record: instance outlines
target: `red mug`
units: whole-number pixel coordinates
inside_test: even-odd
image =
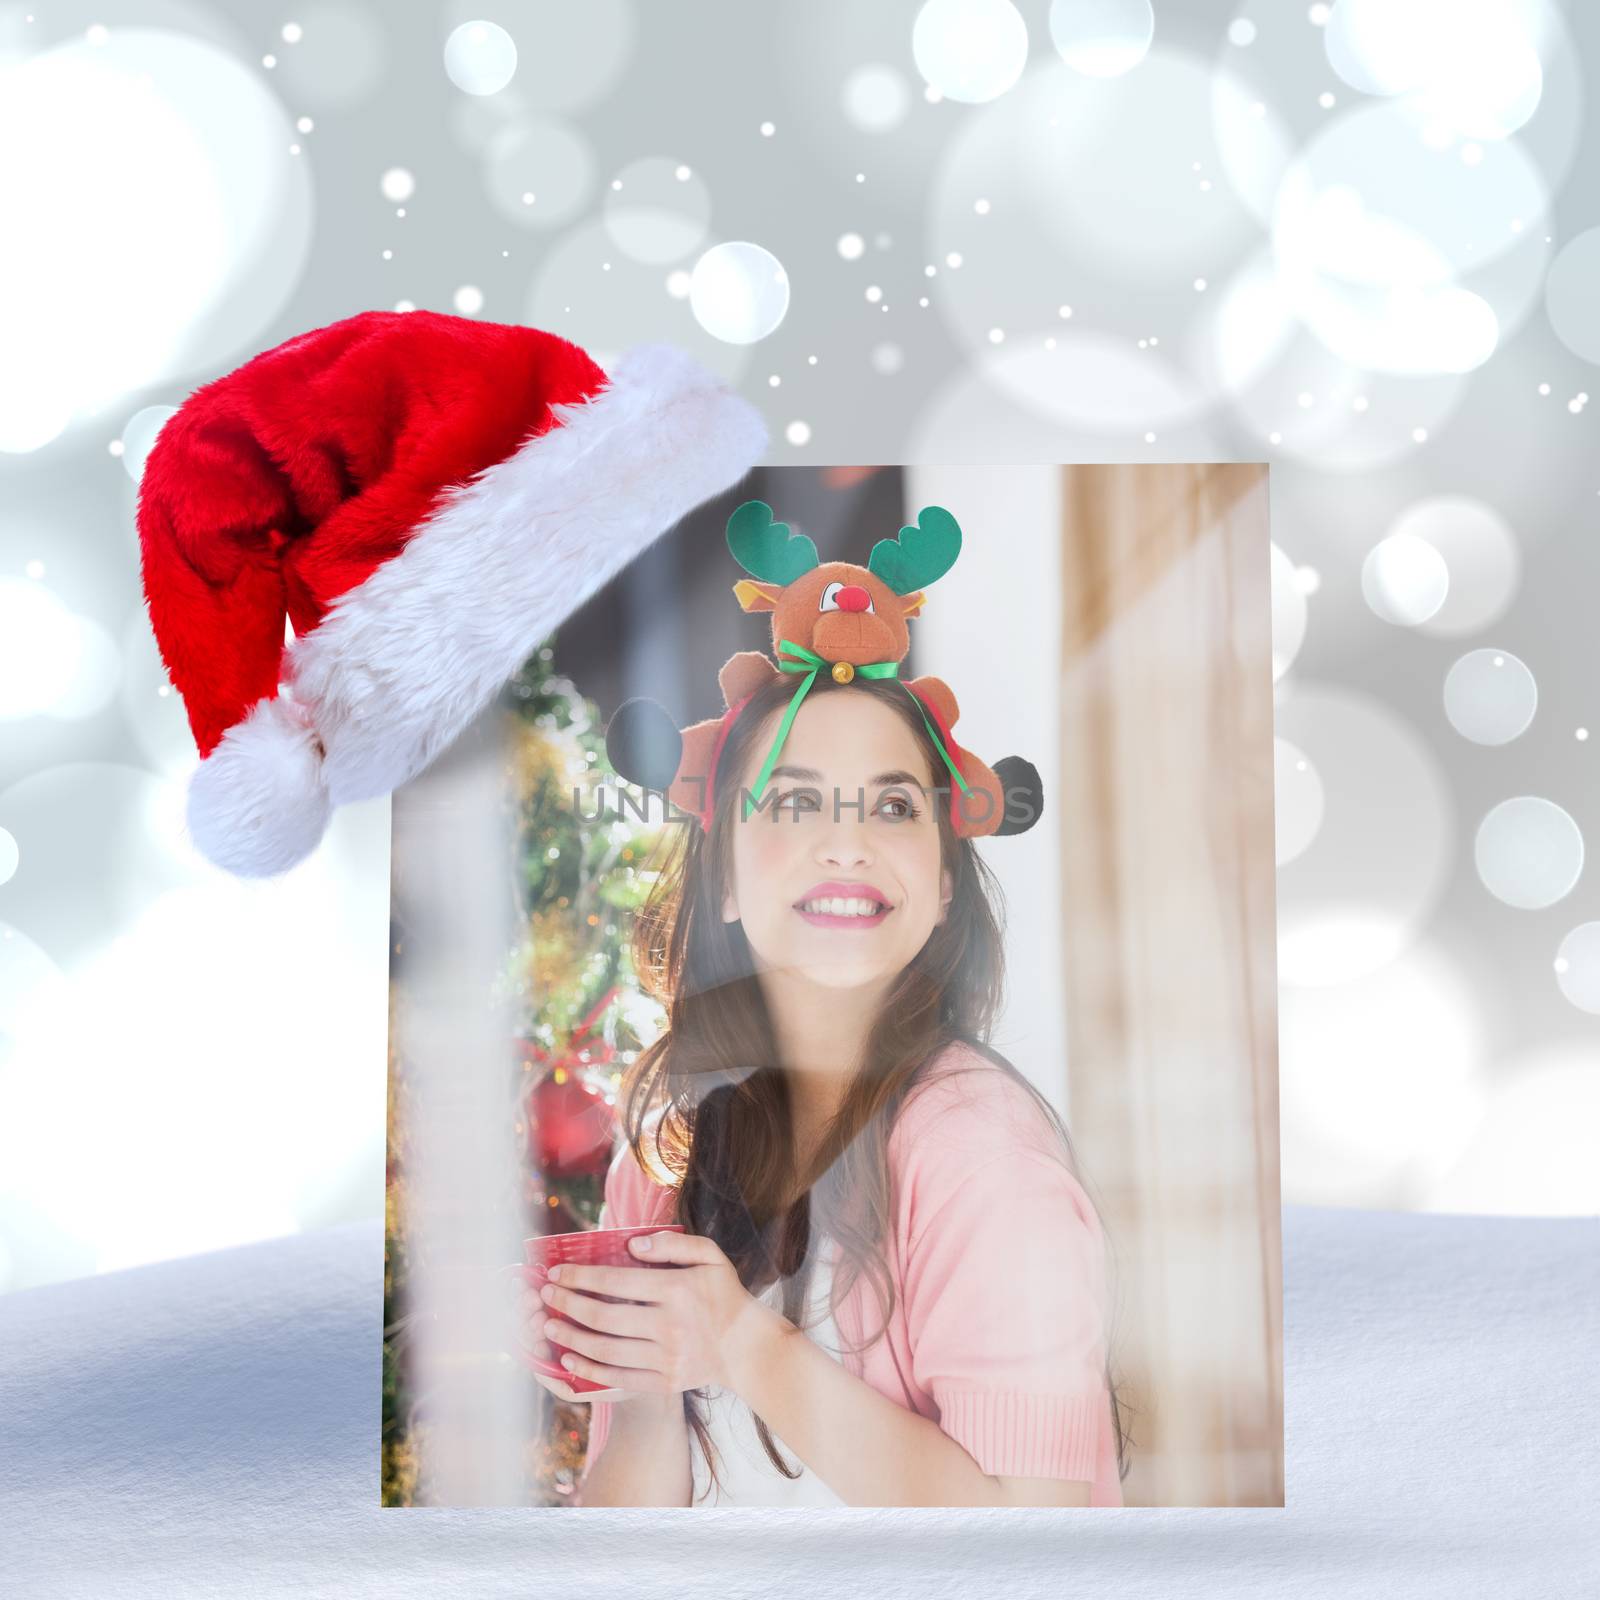
[[[634,1255],[627,1246],[633,1237],[662,1232],[685,1232],[682,1224],[658,1224],[641,1226],[583,1230],[532,1237],[524,1241],[525,1264],[513,1264],[503,1270],[518,1275],[537,1293],[546,1285],[550,1266],[567,1264],[648,1267],[653,1264]],[[547,1337],[554,1355],[542,1358],[513,1340],[513,1353],[536,1374],[567,1384],[573,1392],[594,1399],[616,1398],[629,1392],[578,1375],[559,1364],[559,1355],[571,1348]],[[595,1299],[615,1304],[636,1303],[616,1296],[577,1289],[578,1294],[592,1294]],[[574,1314],[569,1319],[581,1323],[582,1317]],[[559,1315],[547,1306],[547,1315]]]

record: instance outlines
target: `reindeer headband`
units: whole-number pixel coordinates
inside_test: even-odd
[[[899,679],[899,671],[910,644],[907,620],[920,613],[926,599],[923,588],[948,572],[961,550],[961,530],[952,514],[938,505],[922,509],[916,524],[874,544],[867,566],[820,561],[813,540],[774,520],[770,506],[751,500],[736,508],[727,525],[727,542],[736,561],[751,575],[732,586],[743,610],[773,612],[773,660],[755,650],[732,655],[719,674],[726,712],[679,731],[664,709],[647,699],[632,699],[620,706],[607,728],[607,753],[619,776],[658,790],[710,828],[717,763],[733,723],[753,692],[783,673],[799,679],[751,794],[744,799],[745,816],[757,806],[800,706],[821,670],[843,684],[859,678],[896,680],[914,699],[949,775],[952,824],[958,835],[974,837],[1024,832],[1040,814],[1043,790],[1035,767],[1018,756],[1005,757],[992,769],[956,742],[952,732],[959,713],[954,693],[938,678]]]

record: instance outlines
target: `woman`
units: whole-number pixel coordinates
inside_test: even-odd
[[[904,685],[821,678],[794,718],[763,809],[746,817],[741,807],[793,686],[777,680],[759,689],[729,731],[708,831],[690,827],[634,926],[637,971],[669,1008],[669,1027],[628,1071],[618,1103],[627,1138],[607,1174],[602,1227],[680,1221],[687,1231],[635,1241],[640,1267],[570,1267],[528,1307],[527,1338],[558,1338],[574,1372],[628,1393],[594,1405],[579,1504],[1120,1505],[1124,1442],[1107,1352],[1103,1234],[1056,1112],[1019,1071],[984,1043],[1000,1002],[1002,951],[986,865],[954,828],[936,787],[938,749]],[[759,1476],[741,1440],[760,1439]]]

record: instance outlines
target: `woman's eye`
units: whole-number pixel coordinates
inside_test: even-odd
[[[785,793],[779,797],[776,803],[777,808],[781,808],[792,800],[796,802],[795,810],[812,810],[817,809],[816,797],[813,791],[802,789],[796,789]]]
[[[894,794],[886,797],[882,803],[884,807],[897,806],[902,809],[891,814],[895,820],[910,820],[920,815],[920,810],[908,795]]]

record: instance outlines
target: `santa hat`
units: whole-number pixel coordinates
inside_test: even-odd
[[[193,842],[215,864],[244,877],[282,873],[314,850],[336,806],[387,793],[427,767],[500,690],[549,632],[661,533],[702,502],[736,484],[760,458],[768,439],[760,412],[682,350],[656,343],[625,350],[609,374],[573,343],[545,331],[423,311],[362,313],[290,339],[194,392],[162,428],[142,474],[137,515],[145,596],[162,659],[184,702],[201,761],[190,782],[186,819]]]

